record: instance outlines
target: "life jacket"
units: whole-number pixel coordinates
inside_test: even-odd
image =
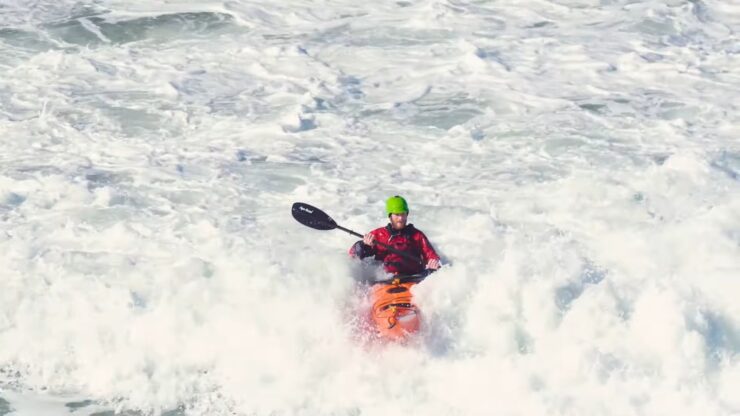
[[[374,255],[375,259],[382,262],[386,272],[395,275],[407,275],[416,274],[424,271],[426,263],[432,259],[439,259],[439,257],[423,232],[417,229],[411,224],[400,230],[395,230],[389,225],[371,231],[376,241],[390,246],[397,250],[405,252],[419,260],[414,261],[390,251],[379,244],[370,247],[361,242],[356,243],[350,250],[351,255],[362,258]]]

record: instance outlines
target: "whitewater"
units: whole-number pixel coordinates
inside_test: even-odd
[[[0,416],[124,415],[610,415],[740,415],[740,3],[732,0],[426,0],[363,2],[346,0],[284,1],[2,0],[0,10]],[[384,200],[398,193],[410,201],[410,222],[426,234],[448,265],[416,286],[414,293],[424,315],[423,330],[409,346],[364,343],[358,317],[369,308],[364,278],[373,266],[352,261],[346,251],[357,239],[339,231],[317,231],[298,224],[289,213],[297,200],[322,208],[341,225],[363,233],[385,224]]]

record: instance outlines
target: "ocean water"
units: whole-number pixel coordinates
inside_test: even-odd
[[[730,0],[551,0],[505,1],[441,0],[361,2],[345,0],[225,1],[3,0],[0,9],[0,415],[220,415],[740,415],[740,4]],[[368,345],[358,340],[358,318],[369,305],[359,277],[368,271],[345,255],[354,238],[339,231],[315,231],[295,222],[288,211],[295,200],[317,205],[343,226],[362,232],[384,224],[384,199],[403,194],[411,205],[410,221],[424,231],[449,265],[417,286],[414,293],[426,319],[421,333],[412,345]]]

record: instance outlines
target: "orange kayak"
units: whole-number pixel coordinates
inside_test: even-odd
[[[398,278],[388,283],[378,283],[371,287],[370,298],[372,304],[371,321],[379,337],[384,340],[402,342],[419,331],[421,322],[420,311],[413,301],[411,288],[419,282],[402,282]]]

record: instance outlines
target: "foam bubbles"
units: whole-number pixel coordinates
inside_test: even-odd
[[[278,4],[212,2],[155,4],[131,1],[6,3],[2,17],[0,79],[0,270],[0,412],[26,415],[131,412],[208,415],[247,414],[456,414],[599,415],[660,414],[731,415],[740,412],[737,396],[740,311],[737,302],[740,240],[737,124],[737,6],[718,2],[464,2],[318,3],[292,0]],[[374,345],[362,331],[368,291],[357,281],[374,274],[373,268],[349,262],[345,252],[355,239],[339,231],[318,232],[297,224],[288,214],[292,202],[303,201],[322,207],[339,223],[361,233],[384,224],[383,200],[402,193],[411,203],[411,221],[427,234],[448,265],[413,289],[425,319],[420,336],[410,345]]]

